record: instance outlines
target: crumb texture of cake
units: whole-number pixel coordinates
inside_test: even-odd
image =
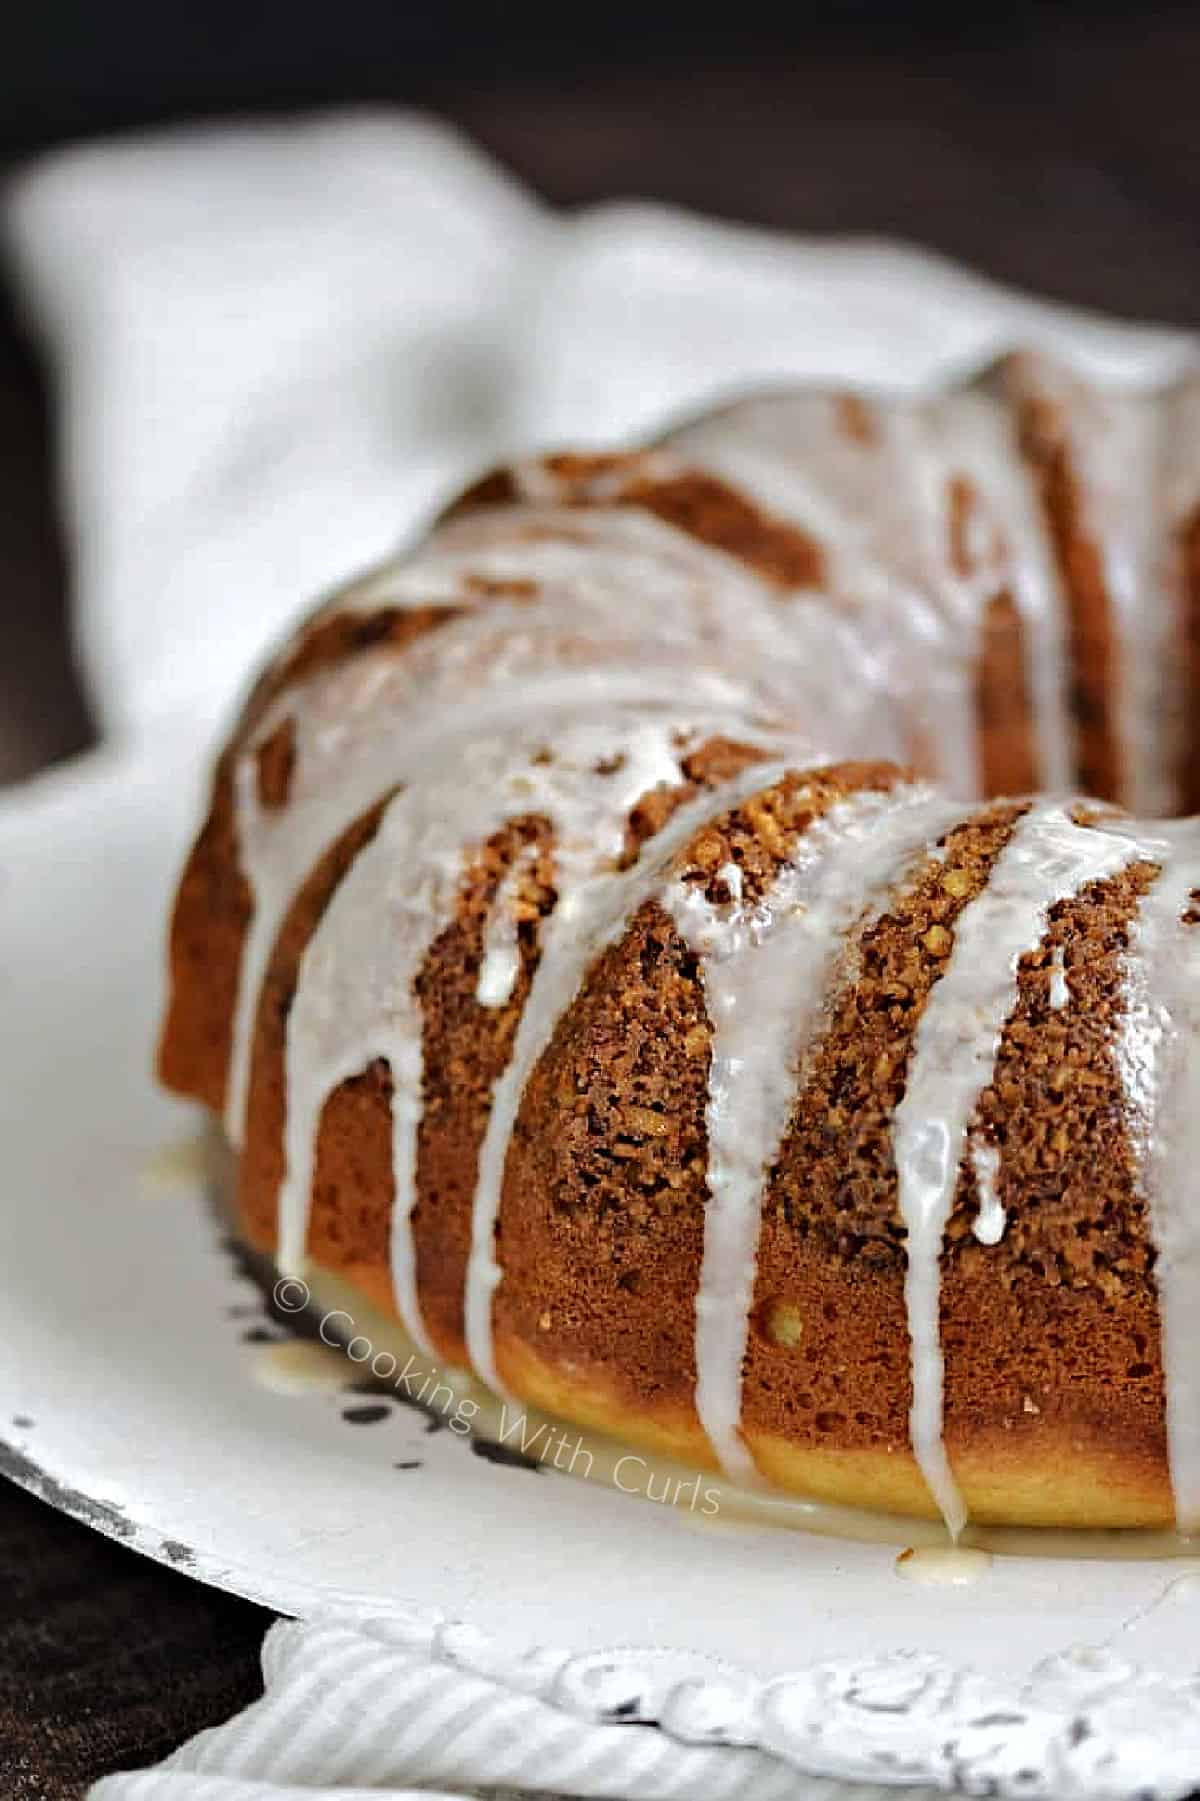
[[[161,1078],[219,1115],[236,1154],[240,1229],[286,1273],[323,1270],[395,1316],[430,1357],[470,1368],[494,1391],[741,1481],[880,1510],[979,1523],[1200,1529],[1200,822],[1200,605],[1200,373],[1153,392],[1102,390],[1038,353],[1019,353],[961,385],[912,400],[806,390],[755,395],[689,421],[644,450],[532,457],[477,481],[413,551],[323,603],[262,674],[216,767],[209,810],[181,878],[172,925]]]

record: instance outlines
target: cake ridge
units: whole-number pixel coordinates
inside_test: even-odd
[[[757,764],[680,808],[627,870],[595,877],[577,891],[577,906],[564,912],[561,901],[543,934],[539,966],[518,1026],[510,1061],[494,1091],[479,1163],[473,1207],[471,1253],[466,1282],[466,1341],[471,1367],[490,1388],[503,1393],[492,1334],[492,1298],[504,1274],[496,1260],[494,1242],[508,1153],[526,1083],[567,1007],[576,995],[588,968],[640,907],[659,892],[672,863],[698,829],[789,774],[789,763]]]
[[[944,1447],[942,1358],[939,1318],[940,1256],[970,1126],[983,1090],[989,1085],[1004,1026],[1016,1002],[1019,959],[1041,942],[1053,904],[1073,896],[1089,882],[1104,880],[1138,858],[1142,849],[1132,837],[1108,838],[1099,826],[1078,825],[1062,801],[1037,802],[1018,819],[980,894],[966,905],[955,924],[951,953],[921,1016],[907,1067],[904,1093],[891,1118],[899,1208],[906,1230],[907,1266],[905,1288],[912,1362],[911,1436],[914,1455],[952,1535],[957,1538],[968,1517]]]
[[[1047,532],[1059,558],[1071,616],[1073,680],[1094,690],[1081,715],[1080,772],[1092,792],[1123,801],[1135,812],[1159,817],[1172,811],[1179,798],[1179,741],[1183,731],[1183,569],[1164,489],[1170,443],[1167,430],[1171,400],[1143,393],[1100,392],[1045,355],[1023,352],[1010,359],[1009,368],[1026,454],[1040,473]],[[1111,765],[1116,774],[1090,781],[1084,739],[1090,724],[1100,733],[1099,766]]]
[[[1155,1277],[1161,1324],[1168,1456],[1178,1528],[1185,1533],[1200,1530],[1200,1312],[1195,1301],[1200,1274],[1200,1208],[1184,1204],[1200,1169],[1200,1059],[1195,1048],[1200,1032],[1200,845],[1184,845],[1174,864],[1169,859],[1140,907],[1128,958],[1129,1000],[1119,1062],[1132,1117],[1137,1123],[1135,1155],[1150,1211],[1156,1252]]]
[[[713,1032],[708,1091],[708,1191],[703,1255],[696,1301],[696,1410],[724,1472],[744,1482],[756,1480],[756,1468],[740,1434],[742,1372],[752,1301],[759,1226],[766,1179],[794,1100],[797,1066],[839,953],[842,933],[879,899],[913,856],[926,849],[961,812],[924,783],[858,789],[815,816],[761,898],[752,907],[713,908],[698,889],[669,885],[663,901],[685,944],[698,955]]]

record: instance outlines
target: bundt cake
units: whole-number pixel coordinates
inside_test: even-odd
[[[399,1320],[431,1357],[469,1366],[496,1391],[697,1465],[816,1497],[961,1522],[1200,1526],[1200,823],[1178,817],[1200,807],[1200,376],[1152,394],[1104,393],[1038,354],[1025,354],[920,402],[808,391],[754,397],[693,421],[641,452],[548,456],[495,471],[458,501],[419,549],[335,597],[306,622],[262,676],[217,767],[210,811],[184,872],[174,915],[162,1078],[222,1115],[237,1154],[240,1229],[286,1271],[327,1270]]]

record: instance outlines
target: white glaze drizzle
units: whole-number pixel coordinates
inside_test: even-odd
[[[1042,941],[1051,905],[1076,894],[1085,884],[1115,875],[1139,855],[1138,842],[1074,823],[1062,802],[1039,802],[1018,820],[982,891],[959,915],[949,964],[929,995],[915,1035],[903,1095],[891,1121],[900,1211],[906,1230],[907,1269],[905,1286],[912,1364],[911,1440],[914,1456],[952,1535],[960,1532],[967,1518],[943,1443],[943,1366],[940,1339],[940,1257],[970,1122],[991,1077],[1004,1026],[1016,1003],[1019,962]]]
[[[823,393],[787,393],[741,401],[676,433],[668,442],[813,536],[826,554],[826,584],[835,597],[863,609],[874,625],[885,680],[922,701],[916,715],[931,740],[940,775],[962,794],[979,793],[977,686],[982,627],[989,603],[1006,591],[1020,612],[1040,784],[1054,791],[1073,780],[1065,662],[1065,600],[1033,482],[1018,453],[1015,420],[992,374],[976,382],[920,402],[857,403],[866,429],[855,435],[838,417],[838,397]],[[975,500],[969,520],[973,568],[965,573],[951,562],[948,499],[954,477],[966,477]]]
[[[795,1098],[798,1066],[843,946],[844,933],[923,851],[962,814],[921,785],[889,793],[862,792],[836,804],[810,825],[766,892],[755,903],[710,904],[703,888],[676,877],[661,898],[684,941],[700,959],[712,1036],[706,1115],[708,1158],[704,1246],[695,1310],[696,1409],[724,1473],[742,1482],[755,1480],[755,1465],[739,1430],[744,1360],[753,1295],[763,1193],[768,1168],[778,1151]]]
[[[567,905],[562,899],[542,928],[540,961],[520,1020],[509,1064],[493,1090],[492,1105],[481,1151],[473,1203],[472,1242],[466,1279],[465,1322],[469,1360],[477,1376],[495,1391],[503,1392],[494,1355],[491,1306],[503,1273],[496,1257],[495,1233],[507,1156],[528,1078],[550,1042],[555,1028],[580,988],[590,967],[607,946],[617,941],[639,907],[660,894],[673,861],[700,827],[783,777],[789,764],[757,764],[725,784],[678,809],[662,830],[643,847],[639,859],[629,870],[605,875],[597,873],[577,886]]]
[[[986,611],[998,594],[1008,593],[1021,617],[1026,679],[1036,740],[1038,785],[1052,792],[1067,790],[1074,779],[1066,678],[1065,602],[1046,528],[1030,473],[1019,453],[1015,421],[991,373],[972,385],[934,398],[919,409],[932,479],[917,510],[917,524],[937,528],[939,541],[929,548],[930,565],[938,572],[951,606],[963,615],[972,672],[977,666]],[[956,477],[967,479],[971,496],[967,527],[970,569],[965,573],[954,568],[948,553],[950,482]]]
[[[1070,987],[1066,975],[1064,946],[1056,945],[1052,948],[1050,964],[1048,998],[1051,1009],[1057,1011],[1063,1010],[1071,1003]]]
[[[673,655],[676,667],[720,669],[750,683],[766,704],[790,717],[815,717],[814,708],[834,708],[857,732],[871,725],[872,711],[891,711],[872,649],[840,608],[812,589],[803,608],[782,606],[778,589],[746,563],[635,506],[587,508],[520,504],[452,521],[433,534],[418,556],[399,565],[389,578],[388,595],[391,604],[469,606],[478,610],[474,631],[483,652],[470,658],[470,679],[510,680],[565,653],[593,666],[614,643],[625,647],[624,663],[635,668],[646,654]],[[480,590],[490,585],[502,593],[515,582],[533,593],[498,613],[493,599],[479,607]],[[829,665],[854,674],[855,694],[829,693],[825,678]]]
[[[624,715],[604,708],[599,719],[540,720],[503,736],[485,734],[460,743],[452,764],[402,792],[390,803],[374,839],[360,852],[326,908],[301,960],[286,1036],[286,1172],[279,1194],[277,1263],[287,1273],[303,1269],[315,1145],[322,1108],[335,1089],[378,1058],[388,1062],[392,1084],[392,1274],[398,1312],[414,1339],[427,1348],[417,1289],[410,1214],[415,1202],[418,1134],[423,1111],[422,1014],[414,984],[432,944],[451,919],[468,857],[506,822],[519,817],[545,818],[553,831],[558,907],[572,909],[579,885],[620,854],[628,811],[646,790],[682,779],[678,758],[712,723],[643,709]],[[614,772],[600,775],[596,765],[611,763]]]
[[[770,512],[807,533],[820,547],[825,565],[821,584],[840,611],[859,621],[859,669],[873,687],[904,697],[907,731],[921,734],[921,751],[936,757],[936,773],[962,795],[979,793],[975,715],[974,633],[967,638],[946,603],[946,586],[927,553],[920,478],[929,461],[915,411],[903,403],[875,406],[859,401],[869,429],[849,432],[839,415],[843,397],[822,392],[802,391],[755,397],[728,407],[673,434],[668,444]]]
[[[235,767],[235,822],[240,864],[255,903],[241,956],[226,1089],[226,1130],[235,1145],[242,1139],[256,1008],[268,960],[288,906],[321,854],[346,826],[400,782],[420,776],[433,760],[449,761],[463,732],[488,719],[519,724],[543,707],[644,701],[730,707],[743,723],[756,717],[821,719],[831,742],[856,744],[863,754],[894,755],[903,751],[892,707],[864,676],[856,642],[836,610],[814,604],[803,616],[783,617],[776,593],[733,560],[640,511],[513,507],[451,522],[434,533],[419,553],[350,591],[347,610],[438,604],[464,609],[464,615],[413,642],[400,657],[386,646],[340,663],[279,698],[262,719]],[[288,718],[294,725],[294,763],[287,806],[275,813],[258,805],[255,750]],[[525,597],[479,599],[482,591],[517,583]]]
[[[1082,514],[1077,529],[1098,547],[1117,649],[1111,699],[1118,740],[1122,804],[1153,818],[1169,814],[1176,807],[1184,725],[1181,570],[1171,551],[1173,537],[1163,504],[1163,476],[1169,453],[1166,410],[1159,395],[1143,391],[1101,390],[1083,381],[1066,366],[1038,353],[1021,353],[1010,362],[1017,393],[1036,397],[1049,404],[1067,443]]]
[[[976,1138],[971,1141],[970,1150],[972,1166],[976,1181],[978,1200],[978,1210],[973,1226],[973,1235],[979,1243],[991,1247],[1002,1241],[1007,1224],[1007,1214],[999,1199],[997,1186],[1000,1164],[1000,1154],[997,1148],[984,1140]]]
[[[419,686],[419,674],[437,675],[435,658],[393,657],[353,670],[358,682],[349,684],[345,668],[272,710],[235,769],[236,821],[242,867],[255,901],[242,952],[227,1082],[226,1129],[233,1143],[240,1143],[248,1091],[254,1017],[268,960],[289,904],[326,847],[352,822],[396,786],[451,763],[464,736],[491,725],[516,729],[539,711],[670,701],[673,694],[737,706],[737,684],[698,671],[698,680],[656,674],[622,666],[532,677],[527,682],[484,688],[466,714],[436,688],[423,703]],[[291,795],[278,815],[259,806],[254,751],[290,708],[295,708],[295,753]],[[471,642],[473,618],[438,632],[431,641],[453,658],[463,639]]]
[[[1157,849],[1162,872],[1141,904],[1130,945],[1125,1019],[1118,1040],[1118,1057],[1157,1257],[1154,1273],[1159,1302],[1168,1452],[1178,1530],[1200,1532],[1200,1243],[1200,1210],[1195,1203],[1200,1155],[1200,924],[1184,916],[1197,910],[1192,896],[1200,889],[1200,832],[1195,821],[1156,828],[1168,841]]]
[[[476,1000],[482,1007],[495,1008],[506,1006],[513,994],[520,970],[518,903],[521,888],[538,856],[537,846],[530,844],[521,849],[498,885],[486,922],[476,988]]]
[[[415,675],[420,659],[392,657],[369,668],[357,667],[355,689],[348,692],[344,669],[328,682],[317,682],[287,704],[296,708],[295,762],[287,808],[276,814],[259,807],[254,750],[289,712],[273,708],[234,772],[237,827],[243,871],[254,895],[254,909],[242,951],[227,1084],[226,1130],[233,1143],[240,1143],[249,1083],[255,1012],[268,961],[289,904],[323,852],[347,826],[397,786],[451,766],[463,743],[489,728],[519,730],[528,716],[606,703],[613,707],[670,700],[670,687],[664,679],[620,669],[566,674],[482,694],[465,716],[446,703],[422,707]],[[444,638],[470,636],[468,619],[459,632],[447,627]],[[347,722],[337,723],[340,704],[353,705]],[[392,716],[405,718],[403,734],[392,727]]]

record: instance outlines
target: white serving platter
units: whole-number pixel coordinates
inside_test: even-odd
[[[672,1672],[740,1669],[758,1680],[833,1661],[845,1672],[892,1670],[880,1655],[917,1652],[938,1661],[897,1667],[940,1672],[935,1696],[922,1676],[926,1725],[886,1695],[877,1719],[905,1719],[906,1744],[945,1735],[947,1710],[979,1710],[981,1692],[1062,1709],[1103,1693],[1102,1721],[1145,1722],[1155,1747],[1194,1744],[1200,1772],[1199,1560],[998,1554],[971,1584],[933,1588],[902,1578],[895,1543],[855,1542],[726,1517],[709,1526],[690,1512],[473,1451],[472,1441],[412,1407],[325,1386],[281,1394],[261,1381],[264,1336],[277,1332],[213,1215],[200,1169],[160,1181],[163,1148],[195,1134],[196,1118],[155,1090],[151,1075],[168,892],[195,803],[194,748],[170,737],[136,751],[104,750],[0,803],[0,1460],[7,1474],[98,1529],[212,1583],[302,1617],[329,1611],[464,1623],[508,1655],[552,1645],[583,1657],[621,1647],[656,1647]],[[968,1665],[980,1680],[964,1691],[951,1674]]]

